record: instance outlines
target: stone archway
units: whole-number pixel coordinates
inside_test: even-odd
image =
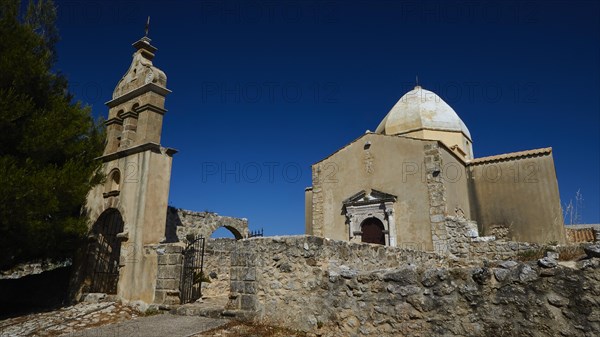
[[[378,219],[374,217],[371,217],[364,220],[361,224],[361,231],[362,233],[361,238],[361,242],[385,245],[386,241],[385,234],[385,229],[383,223]]]
[[[89,287],[88,292],[95,292],[113,294],[117,294],[117,285],[119,278],[119,266],[121,250],[121,241],[117,235],[123,232],[124,226],[124,222],[120,212],[114,208],[109,208],[103,212],[94,224],[90,233],[89,238],[86,261],[86,274],[89,281]]]
[[[190,234],[194,237],[200,236],[206,238],[210,238],[213,233],[220,228],[224,228],[230,232],[237,240],[249,237],[248,220],[244,218],[237,218],[222,216],[212,212],[197,212],[171,207],[169,207],[165,232],[167,242],[185,242]]]
[[[209,235],[208,237],[212,238],[215,233],[221,234],[224,231],[218,231],[221,229],[225,230],[226,232],[230,234],[237,240],[243,239],[244,237],[240,232],[239,230],[234,227],[225,225],[224,225],[214,229]],[[218,238],[220,237],[216,237],[214,238]]]

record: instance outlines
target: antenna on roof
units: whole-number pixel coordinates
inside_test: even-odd
[[[148,35],[150,22],[150,16],[148,16],[147,21],[145,28],[145,37],[149,36]]]
[[[416,86],[418,87],[419,86],[418,75],[416,75]]]

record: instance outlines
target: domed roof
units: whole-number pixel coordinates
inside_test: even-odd
[[[385,117],[376,129],[376,133],[380,133],[390,135],[401,134],[424,129],[461,132],[471,141],[471,136],[469,130],[453,109],[435,93],[421,88],[420,86],[416,86],[415,88],[404,95],[400,99]]]

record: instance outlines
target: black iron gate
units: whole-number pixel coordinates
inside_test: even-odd
[[[202,237],[197,237],[189,243],[183,252],[183,265],[180,286],[180,294],[181,304],[189,303],[201,298],[202,294],[201,289],[204,276],[203,269],[204,255],[205,239]]]
[[[124,223],[120,213],[115,209],[107,209],[99,218],[93,227],[88,248],[88,254],[87,258],[88,268],[88,274],[91,278],[91,282],[89,292],[95,292],[111,294],[116,294],[119,275],[119,266],[121,242],[116,235],[123,231]]]

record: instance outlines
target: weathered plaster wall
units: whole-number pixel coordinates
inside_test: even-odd
[[[88,195],[86,207],[91,226],[106,209],[113,208],[119,210],[124,222],[124,229],[121,237],[122,241],[120,262],[119,279],[117,294],[126,301],[142,301],[148,303],[153,303],[157,268],[156,263],[157,259],[155,251],[146,247],[147,245],[158,244],[164,237],[164,232],[169,189],[169,180],[172,160],[172,156],[161,149],[160,151],[148,150],[142,151],[125,156],[103,164],[103,170],[108,173],[117,167],[121,173],[121,181],[117,195],[104,196],[105,186],[96,186]]]
[[[431,140],[438,140],[444,143],[446,147],[450,148],[456,145],[463,151],[454,150],[453,152],[458,156],[465,160],[472,159],[473,157],[472,143],[462,132],[456,131],[452,131],[432,130],[425,129],[402,134],[402,136]]]
[[[442,180],[445,186],[446,194],[446,204],[448,215],[456,215],[457,211],[463,214],[467,219],[472,219],[470,202],[469,197],[469,178],[465,163],[451,154],[449,150],[444,147],[440,147],[440,152],[442,161],[441,174]]]
[[[305,189],[305,234],[313,235],[313,219],[312,214],[313,196],[312,187],[310,187]]]
[[[510,238],[516,241],[522,241],[544,243],[555,241],[562,243],[566,242],[555,170],[551,153],[545,155],[531,156],[473,164],[469,166],[471,175],[476,217],[482,235],[488,235],[494,226],[501,225],[508,227]]]
[[[125,232],[129,238],[123,242],[121,254],[126,260],[120,271],[118,287],[118,295],[123,299],[133,301],[153,302],[155,293],[157,269],[157,259],[155,250],[146,247],[145,245],[158,244],[164,236],[164,224],[168,199],[170,170],[172,157],[163,153],[154,153],[148,150],[135,155],[122,158],[128,163],[124,165],[123,184],[130,184],[122,187],[120,197],[123,209],[129,210],[128,218],[124,218],[125,224]],[[128,164],[131,158],[136,158],[135,165]]]
[[[447,259],[439,259],[437,255],[381,246],[334,241],[316,237],[286,237],[282,238],[254,238],[237,242],[231,258],[231,312],[252,321],[308,331],[323,336],[551,336],[597,336],[600,332],[600,305],[596,299],[600,294],[600,259],[580,261],[573,269],[561,266],[544,270],[534,263],[502,262],[453,261],[449,267]]]
[[[430,221],[427,184],[425,179],[423,146],[437,141],[425,141],[370,133],[364,135],[347,146],[312,167],[313,179],[312,202],[312,234],[340,240],[348,240],[350,235],[343,209],[342,201],[363,190],[369,191],[373,189],[397,196],[394,206],[397,240],[399,246],[419,244],[424,249],[433,250]]]

